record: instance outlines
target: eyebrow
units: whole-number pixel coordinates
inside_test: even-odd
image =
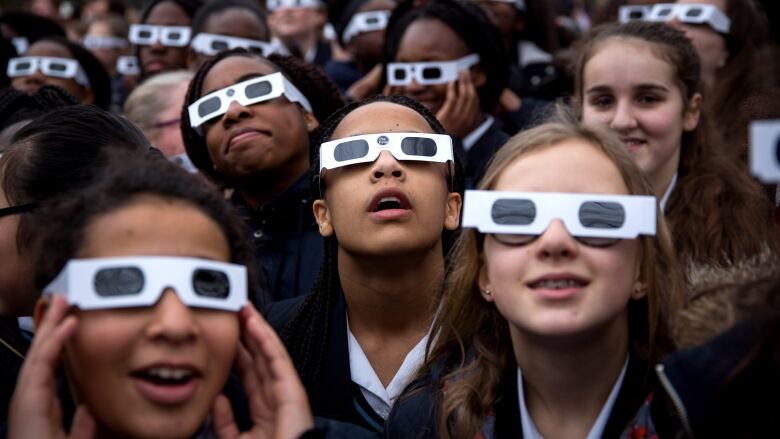
[[[223,87],[212,89],[208,91],[201,94],[201,97],[208,95],[216,91],[233,86],[244,81],[251,79],[269,75],[278,72],[273,72],[268,74],[256,73],[251,73],[245,74],[239,77],[235,80],[233,84]]]
[[[636,90],[643,92],[652,91],[656,91],[667,92],[668,88],[664,86],[656,84],[640,84],[632,88]],[[612,87],[605,85],[597,85],[585,91],[586,94],[607,92],[612,90]]]

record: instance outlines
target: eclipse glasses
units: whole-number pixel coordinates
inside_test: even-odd
[[[275,51],[274,45],[268,42],[216,34],[204,33],[199,33],[191,40],[191,46],[193,50],[204,55],[211,56],[215,55],[221,51],[237,48],[244,48],[250,51],[258,53],[265,56]]]
[[[355,164],[374,162],[383,150],[387,150],[398,160],[420,161],[445,163],[449,161],[453,162],[452,140],[450,136],[442,134],[404,133],[379,133],[354,136],[322,143],[320,147],[320,169],[332,169]]]
[[[26,56],[9,59],[7,69],[7,75],[11,78],[29,76],[40,70],[43,75],[50,77],[66,79],[73,79],[79,84],[85,87],[89,87],[90,83],[83,69],[77,60],[65,58],[37,56]]]
[[[153,45],[159,42],[161,45],[171,47],[184,47],[188,45],[190,41],[191,33],[190,27],[184,26],[166,26],[143,24],[134,24],[130,26],[128,38],[130,42],[136,45]]]
[[[388,23],[391,12],[386,10],[381,10],[377,11],[371,11],[354,14],[345,29],[342,37],[345,44],[352,40],[355,37],[363,33],[367,33],[382,30],[386,28]]]
[[[268,11],[274,11],[281,8],[320,8],[325,4],[320,0],[266,0],[266,7]]]
[[[706,24],[716,31],[723,34],[728,34],[730,30],[731,21],[727,15],[716,6],[707,4],[689,3],[664,3],[654,5],[649,13],[644,19],[648,21],[657,22],[665,22],[675,19],[683,23],[699,25]]]
[[[445,84],[456,80],[460,71],[468,69],[480,62],[480,57],[476,54],[471,54],[457,60],[451,61],[410,63],[388,63],[387,68],[387,80],[389,85],[394,86],[405,86],[411,84],[412,79],[420,85],[426,85]]]

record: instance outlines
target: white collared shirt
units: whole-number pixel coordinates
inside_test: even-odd
[[[494,120],[493,116],[487,115],[486,120],[470,133],[462,139],[462,146],[465,151],[469,151],[473,146],[490,127]]]
[[[407,355],[398,371],[386,388],[381,382],[347,323],[348,341],[351,380],[359,386],[362,394],[373,410],[381,417],[386,420],[395,401],[402,391],[409,383],[417,370],[424,362],[426,346],[430,333],[426,334],[411,350]]]
[[[676,185],[678,175],[679,174],[675,173],[661,200],[660,201],[660,206],[662,211],[665,211],[665,207],[672,192]]]
[[[619,376],[611,391],[609,396],[596,420],[586,438],[587,439],[598,439],[602,437],[607,422],[622,385],[627,368],[628,362],[627,358]],[[544,437],[539,433],[528,412],[525,401],[523,385],[522,372],[518,366],[517,374],[518,392],[523,438],[528,439],[544,439]]]

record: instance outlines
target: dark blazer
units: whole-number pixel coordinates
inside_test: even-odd
[[[481,177],[489,161],[498,149],[506,143],[510,136],[502,131],[500,122],[496,119],[484,133],[477,140],[467,152],[463,148],[462,139],[456,139],[454,147],[461,150],[460,155],[463,161],[466,189],[473,188]]]

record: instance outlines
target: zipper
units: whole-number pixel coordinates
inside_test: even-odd
[[[655,368],[658,377],[661,383],[671,400],[677,412],[677,414],[682,424],[682,426],[686,434],[690,438],[695,438],[686,409],[679,395],[671,382],[665,374],[665,369],[663,364],[657,364]]]

